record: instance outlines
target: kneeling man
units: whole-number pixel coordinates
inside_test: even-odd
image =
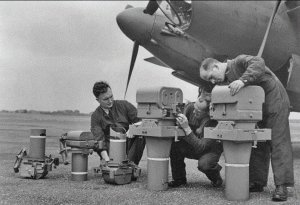
[[[195,103],[189,104],[186,108],[184,114],[178,114],[178,117],[176,119],[178,123],[183,129],[186,135],[177,142],[173,142],[171,149],[170,156],[171,164],[171,168],[173,180],[169,183],[169,187],[177,187],[183,184],[186,184],[187,179],[186,178],[185,162],[184,161],[185,158],[194,159],[198,160],[198,167],[199,171],[203,172],[208,178],[213,186],[218,187],[222,185],[223,181],[220,175],[220,171],[222,167],[218,163],[219,159],[223,150],[222,143],[215,140],[203,138],[204,136],[204,127],[214,127],[217,125],[217,121],[209,119],[209,105],[210,97],[208,96],[204,97],[200,96]]]

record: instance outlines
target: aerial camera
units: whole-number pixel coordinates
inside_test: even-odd
[[[142,88],[137,90],[136,97],[138,117],[142,119],[142,123],[138,126],[134,125],[129,125],[129,135],[136,135],[145,136],[147,149],[147,172],[148,176],[147,183],[147,188],[150,190],[157,190],[155,191],[167,190],[168,186],[168,176],[169,158],[172,142],[178,140],[178,137],[185,136],[184,131],[176,125],[176,118],[179,113],[182,113],[185,105],[183,102],[183,94],[180,88],[164,87],[154,87],[150,88]]]
[[[153,88],[142,88],[137,90],[136,96],[136,100],[138,104],[137,108],[138,112],[138,117],[144,119],[158,119],[162,121],[174,120],[180,112],[182,113],[185,105],[183,102],[183,96],[182,92],[179,88],[161,87],[155,87]]]
[[[252,86],[243,87],[238,93],[233,96],[230,93],[230,88],[226,85],[222,86],[215,86],[212,91],[211,95],[210,118],[218,121],[218,125],[215,127],[204,127],[204,138],[207,138],[222,141],[225,159],[225,176],[226,180],[225,185],[225,195],[228,200],[235,201],[244,201],[249,199],[249,169],[250,157],[252,148],[256,148],[257,142],[269,140],[271,139],[271,129],[257,129],[257,122],[263,119],[263,113],[262,109],[265,98],[264,90],[260,87],[251,85]]]

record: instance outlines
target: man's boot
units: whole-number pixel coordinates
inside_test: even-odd
[[[272,197],[272,201],[286,201],[288,197],[288,193],[286,185],[277,185]]]
[[[249,182],[249,192],[263,192],[264,191],[264,187],[263,186],[253,182]]]
[[[220,171],[213,171],[215,172],[211,172],[205,173],[209,180],[210,180],[213,187],[220,187],[223,183],[223,181],[220,175]]]
[[[168,186],[171,187],[178,187],[187,183],[187,182],[186,178],[179,178],[181,179],[176,179],[168,183]]]

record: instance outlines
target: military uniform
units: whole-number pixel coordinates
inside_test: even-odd
[[[227,67],[225,77],[225,82],[230,83],[239,79],[243,81],[245,85],[257,85],[263,88],[265,93],[265,102],[263,106],[263,120],[257,124],[259,128],[270,128],[272,132],[271,141],[264,143],[258,143],[258,147],[252,150],[250,161],[250,181],[262,186],[267,186],[270,158],[270,152],[271,154],[272,170],[273,170],[275,185],[279,185],[294,186],[293,160],[289,124],[289,110],[290,102],[286,91],[282,84],[271,70],[267,67],[266,67],[263,59],[259,57],[241,55],[234,59],[227,61]]]
[[[104,150],[109,151],[110,133],[110,127],[122,127],[125,129],[124,132],[129,129],[129,125],[141,121],[137,116],[137,110],[132,104],[127,101],[123,100],[115,100],[111,109],[108,114],[99,106],[93,113],[91,117],[91,131],[97,141],[104,140],[105,144],[104,148],[95,150],[99,155]],[[137,165],[138,165],[142,157],[143,152],[145,147],[145,141],[144,137],[140,136],[134,136],[136,137],[127,139],[127,151],[128,159],[132,161]]]
[[[186,107],[185,114],[188,120],[190,128],[193,130],[189,135],[180,138],[180,141],[172,143],[170,155],[171,166],[172,176],[175,181],[179,180],[186,179],[186,174],[184,158],[194,159],[198,160],[198,169],[207,175],[209,178],[220,171],[222,167],[218,163],[220,157],[223,150],[221,143],[214,140],[203,138],[203,127],[215,127],[218,121],[210,120],[208,113],[204,113],[200,120],[196,118],[194,112],[194,103],[191,103]]]

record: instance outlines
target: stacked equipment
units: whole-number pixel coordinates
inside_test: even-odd
[[[211,94],[211,98],[210,115],[211,119],[218,120],[218,125],[214,128],[204,128],[204,138],[216,139],[222,141],[225,158],[226,167],[225,172],[225,195],[228,200],[235,201],[244,201],[249,199],[249,164],[251,151],[252,147],[256,148],[257,141],[265,141],[271,139],[271,129],[256,129],[256,123],[262,120],[262,107],[264,100],[264,92],[262,88],[258,86],[248,86],[243,88],[236,94],[234,96],[230,95],[230,89],[226,86],[215,86]]]
[[[124,128],[111,128],[110,131],[110,143],[109,152],[110,160],[107,164],[106,166],[102,166],[102,175],[105,182],[115,184],[121,185],[122,184],[126,184],[131,183],[132,179],[136,179],[140,176],[141,170],[139,167],[132,162],[127,159],[126,152],[126,138],[127,136]]]
[[[59,164],[59,158],[51,158],[51,154],[49,157],[45,155],[46,137],[46,129],[31,129],[30,144],[30,151],[28,156],[25,148],[24,147],[16,157],[17,158],[14,165],[14,172],[19,173],[21,177],[37,179],[43,178],[47,175],[49,171],[52,171],[52,165],[55,169]]]
[[[93,134],[91,132],[77,131],[70,131],[70,132],[63,134],[60,139],[60,153],[62,156],[63,161],[65,165],[69,164],[68,159],[68,152],[69,150],[72,154],[72,159],[71,166],[72,164],[71,175],[71,180],[76,181],[85,181],[87,180],[88,172],[88,155],[93,153],[93,149],[97,146],[102,146],[101,141],[99,145],[98,141],[95,141],[94,138]],[[66,147],[70,147],[69,149]]]
[[[129,126],[129,131],[130,135],[140,135],[145,136],[146,142],[148,159],[147,160],[147,172],[148,176],[147,181],[147,188],[154,191],[167,190],[168,186],[168,178],[169,158],[172,142],[177,139],[177,137],[185,135],[183,130],[176,126],[176,117],[178,112],[182,112],[184,106],[183,101],[183,95],[181,89],[177,88],[163,87],[155,87],[153,88],[146,88],[138,89],[136,96],[136,100],[138,104],[137,108],[138,112],[138,117],[142,119],[142,123],[138,126],[132,125]]]

